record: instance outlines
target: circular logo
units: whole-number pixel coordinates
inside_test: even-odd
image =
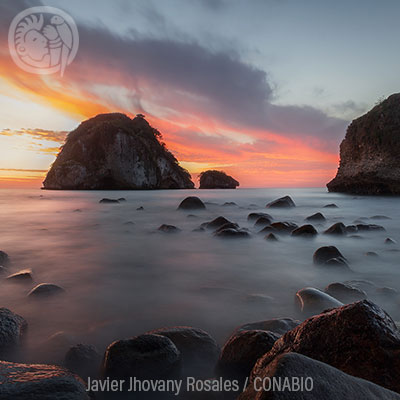
[[[8,38],[9,50],[12,58],[16,65],[25,71],[37,74],[53,74],[59,72],[62,77],[66,68],[74,59],[78,50],[79,42],[78,29],[72,17],[63,11],[57,8],[45,6],[27,8],[15,16],[10,25]]]

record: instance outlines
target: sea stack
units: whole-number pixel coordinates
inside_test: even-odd
[[[161,134],[149,124],[141,113],[132,119],[123,114],[117,113],[102,114],[81,123],[78,128],[70,132],[56,160],[49,171],[43,185],[43,189],[60,190],[118,190],[141,189],[193,189],[194,185],[188,172],[179,165],[177,159],[166,148],[160,140]]]
[[[200,184],[200,189],[236,189],[237,186],[239,186],[239,182],[232,177],[228,175],[222,171],[212,170],[202,171],[199,176]]]
[[[340,147],[340,165],[336,177],[327,185],[329,192],[340,192],[364,195],[400,195],[400,189],[400,93],[390,96],[364,115],[352,122],[347,130],[346,136]]]

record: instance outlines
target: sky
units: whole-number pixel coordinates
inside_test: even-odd
[[[399,72],[400,5],[399,1],[345,0],[330,1],[298,0],[123,0],[108,1],[56,0],[44,2],[33,0],[0,0],[0,187],[39,187],[67,134],[84,120],[104,112],[122,112],[132,117],[143,112],[149,122],[161,132],[168,147],[196,181],[199,172],[212,168],[226,171],[240,181],[242,187],[323,187],[335,174],[339,159],[339,145],[351,120],[363,114],[381,99],[398,91]],[[64,74],[38,75],[23,71],[12,60],[8,46],[8,32],[12,19],[24,9],[40,5],[58,7],[72,16],[79,31],[79,49],[73,62],[67,66]]]

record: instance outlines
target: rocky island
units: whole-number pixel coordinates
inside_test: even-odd
[[[340,147],[340,165],[336,177],[327,185],[329,192],[340,192],[367,195],[400,195],[400,161],[399,157],[400,147],[400,93],[390,96],[364,115],[352,122],[347,130],[346,136]]]
[[[102,114],[81,123],[74,131],[70,132],[56,160],[49,171],[43,185],[43,189],[58,190],[118,190],[141,189],[190,189],[194,188],[189,172],[180,166],[177,160],[160,140],[161,134],[149,124],[141,113],[132,119],[123,114],[117,113]]]
[[[202,171],[199,176],[200,184],[200,189],[236,189],[237,186],[239,186],[239,182],[232,177],[228,175],[222,171],[212,170]]]

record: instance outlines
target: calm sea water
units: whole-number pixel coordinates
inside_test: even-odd
[[[162,326],[189,325],[205,329],[221,343],[237,325],[258,320],[287,316],[300,318],[293,304],[296,291],[306,286],[323,288],[331,282],[353,279],[367,279],[378,285],[400,289],[399,253],[383,243],[387,236],[400,242],[400,207],[398,198],[358,197],[328,193],[323,189],[241,189],[227,190],[85,192],[25,190],[0,190],[0,249],[7,252],[13,261],[9,273],[25,268],[32,268],[35,283],[48,282],[60,285],[68,291],[65,295],[39,302],[27,299],[26,295],[33,285],[17,285],[1,281],[0,304],[25,317],[29,324],[28,348],[32,352],[30,361],[39,361],[43,353],[41,345],[52,334],[63,331],[70,341],[95,344],[101,351],[114,340],[134,336]],[[282,236],[277,244],[265,241],[247,220],[247,214],[257,211],[267,211],[278,221],[285,220],[303,224],[306,217],[320,210],[328,219],[327,224],[315,226],[320,232],[338,220],[348,224],[361,217],[367,218],[379,214],[389,216],[391,220],[365,222],[383,224],[388,232],[362,233],[362,239],[329,237],[323,234],[311,240]],[[213,237],[210,232],[191,232],[201,224],[221,215],[255,232],[251,239],[223,240]],[[336,245],[349,260],[354,274],[329,273],[312,265],[312,253],[322,245]],[[187,218],[188,212],[176,211],[179,202],[188,195],[197,195],[207,203],[207,211],[194,212],[198,218]],[[265,210],[266,203],[285,194],[291,195],[298,207],[288,210]],[[396,320],[400,318],[400,308],[396,299],[376,299]],[[154,232],[163,223],[176,225],[183,231],[173,235]],[[127,202],[119,204],[98,204],[102,197],[125,197]],[[328,203],[337,203],[338,209],[321,208]],[[380,256],[375,259],[364,254],[373,250]],[[233,202],[238,206],[222,206],[226,202]],[[142,205],[145,211],[136,211]]]

